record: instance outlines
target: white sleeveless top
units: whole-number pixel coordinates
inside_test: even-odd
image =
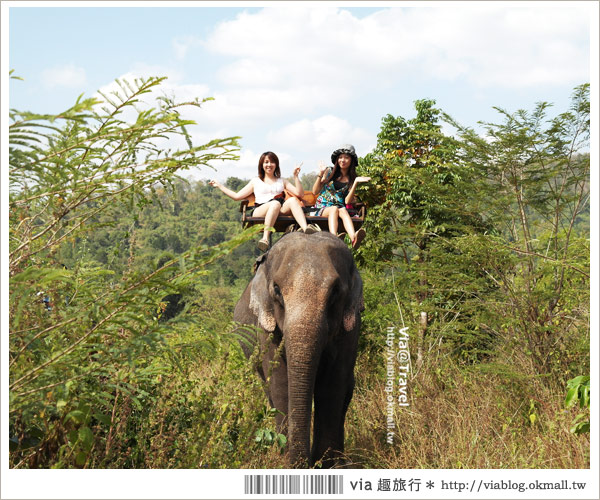
[[[263,204],[273,199],[276,195],[281,194],[284,190],[284,184],[283,179],[279,178],[276,182],[272,184],[268,184],[263,181],[257,176],[254,180],[253,186],[255,198],[255,203],[259,204]]]

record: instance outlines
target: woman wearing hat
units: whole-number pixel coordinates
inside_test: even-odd
[[[354,202],[354,195],[358,183],[370,181],[370,177],[359,177],[355,174],[358,161],[354,146],[346,144],[332,153],[331,159],[334,166],[329,168],[321,163],[318,176],[313,187],[313,192],[317,197],[315,205],[315,211],[310,215],[327,216],[329,229],[332,234],[337,235],[338,225],[338,218],[342,220],[343,225],[352,243],[354,250],[359,247],[366,234],[362,228],[355,232],[352,219],[346,207]],[[344,237],[344,232],[337,236]]]

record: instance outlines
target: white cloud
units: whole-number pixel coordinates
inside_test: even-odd
[[[183,36],[177,37],[172,40],[172,46],[176,59],[181,60],[185,59],[189,51],[201,45],[201,40],[191,34],[190,36]]]
[[[340,99],[346,98],[363,85],[376,89],[378,81],[392,80],[397,82],[420,74],[451,81],[460,78],[472,84],[512,88],[549,84],[579,83],[586,80],[589,55],[587,45],[589,22],[580,7],[550,6],[497,5],[493,3],[471,5],[457,4],[447,7],[390,8],[381,10],[361,19],[355,17],[348,11],[335,7],[280,7],[266,8],[256,13],[245,12],[233,20],[219,24],[204,45],[210,51],[236,59],[220,71],[222,84],[232,87],[246,87],[260,84],[267,88],[302,88],[317,81],[321,88],[334,88],[344,91]]]
[[[42,80],[45,86],[49,88],[63,87],[70,88],[76,88],[84,86],[86,82],[86,73],[83,68],[71,63],[66,65],[49,68],[42,71]]]
[[[353,141],[362,155],[375,147],[376,137],[352,122],[352,108],[356,99],[377,101],[385,92],[389,99],[395,94],[401,98],[404,86],[424,81],[464,83],[474,89],[521,88],[549,85],[577,84],[588,79],[587,20],[578,7],[499,5],[488,4],[382,9],[360,19],[345,9],[332,6],[307,7],[295,5],[267,7],[252,13],[245,11],[232,20],[220,23],[205,40],[187,38],[186,51],[201,48],[221,58],[223,62],[216,72],[218,86],[212,94],[216,101],[208,102],[198,118],[205,130],[219,130],[225,135],[247,135],[248,131],[265,130],[267,144],[276,151],[287,151],[291,157],[306,160],[305,165],[329,157],[332,145]],[[342,107],[350,112],[338,119]]]
[[[258,55],[256,58],[243,58],[221,68],[218,73],[220,79],[225,85],[229,86],[238,87],[242,81],[245,87],[271,87],[278,86],[286,81],[285,75],[282,67],[271,66],[270,61],[261,60]]]
[[[346,90],[322,87],[315,83],[311,85],[275,88],[247,88],[225,89],[216,91],[211,95],[216,99],[206,105],[203,120],[216,124],[230,123],[239,126],[258,126],[266,128],[273,119],[302,115],[315,112],[342,102],[350,97]]]
[[[214,176],[222,180],[230,176],[254,177],[261,147],[272,149],[280,156],[283,176],[289,175],[295,162],[304,160],[303,172],[315,170],[320,159],[328,162],[333,149],[342,143],[353,143],[361,157],[376,145],[375,132],[362,128],[353,111],[355,103],[385,99],[394,110],[395,100],[402,100],[406,86],[461,84],[476,98],[483,92],[508,89],[526,90],[542,86],[574,85],[589,80],[589,20],[587,7],[546,4],[490,3],[431,4],[408,8],[394,7],[380,10],[359,19],[349,11],[329,4],[309,7],[295,4],[268,7],[252,12],[245,11],[232,20],[217,24],[206,39],[185,32],[171,41],[175,59],[219,60],[221,64],[193,84],[185,84],[187,76],[169,68],[136,65],[126,77],[165,74],[170,77],[158,90],[174,96],[180,101],[211,96],[216,100],[205,103],[200,111],[189,107],[185,115],[199,124],[189,129],[196,143],[205,143],[215,137],[244,136],[240,161],[219,165],[216,173],[203,171],[200,175]]]
[[[379,99],[384,89],[390,97],[394,92],[401,96],[405,85],[431,80],[439,82],[461,82],[474,88],[518,88],[586,81],[588,64],[586,43],[588,30],[586,18],[578,7],[535,6],[481,4],[382,9],[360,19],[342,8],[327,5],[318,7],[297,5],[267,7],[255,12],[243,11],[235,19],[217,24],[207,38],[184,34],[172,41],[177,57],[192,57],[194,51],[207,51],[223,61],[211,76],[217,79],[213,89],[205,85],[192,85],[189,91],[198,95],[215,97],[198,112],[192,112],[204,133],[219,131],[221,136],[247,135],[247,131],[268,130],[288,124],[286,129],[271,132],[267,140],[278,140],[287,147],[290,131],[312,137],[316,142],[304,143],[307,149],[315,149],[335,137],[371,144],[361,137],[355,124],[346,123],[347,128],[336,135],[337,123],[319,133],[316,128],[326,115],[338,116],[342,106],[350,110],[356,99]],[[170,80],[176,92],[187,93],[184,87]]]
[[[570,7],[524,7],[517,4],[496,6],[492,3],[488,6],[480,5],[475,8],[451,8],[435,10],[425,25],[421,34],[413,33],[421,42],[415,55],[425,58],[420,68],[427,74],[441,80],[459,78],[468,83],[481,87],[517,89],[551,85],[576,84],[589,79],[588,64],[589,57],[588,42],[589,22],[581,9]]]
[[[348,12],[330,7],[308,8],[294,6],[266,8],[254,14],[242,13],[235,20],[221,23],[206,41],[205,46],[211,52],[237,58],[221,71],[219,75],[223,84],[233,87],[255,86],[258,72],[266,88],[274,88],[284,85],[289,88],[314,86],[325,87],[327,79],[332,79],[331,84],[339,87],[351,80],[356,68],[343,64],[345,59],[350,62],[353,42],[348,38],[340,36],[340,22],[348,16]],[[350,49],[344,56],[344,47]]]
[[[330,152],[332,146],[347,143],[353,143],[360,150],[365,150],[374,139],[369,132],[361,128],[352,126],[348,121],[332,115],[325,115],[313,120],[303,119],[289,124],[278,130],[269,132],[266,139],[281,148],[290,148],[299,149],[304,145],[311,151]]]

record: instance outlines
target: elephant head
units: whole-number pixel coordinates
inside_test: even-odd
[[[247,300],[249,310],[260,327],[277,342],[283,341],[286,373],[274,374],[275,379],[270,382],[271,398],[276,407],[287,415],[289,451],[290,462],[294,465],[312,464],[325,454],[343,451],[343,428],[345,415],[352,393],[354,382],[353,374],[361,312],[363,308],[362,282],[350,251],[339,239],[328,233],[311,234],[293,233],[283,237],[274,245],[258,268],[241,301]],[[315,412],[312,454],[310,448],[311,411],[314,396]]]

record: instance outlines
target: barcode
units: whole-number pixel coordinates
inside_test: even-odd
[[[283,474],[273,475],[268,474],[264,475],[244,475],[244,494],[250,494],[343,494],[343,475],[317,475]]]

